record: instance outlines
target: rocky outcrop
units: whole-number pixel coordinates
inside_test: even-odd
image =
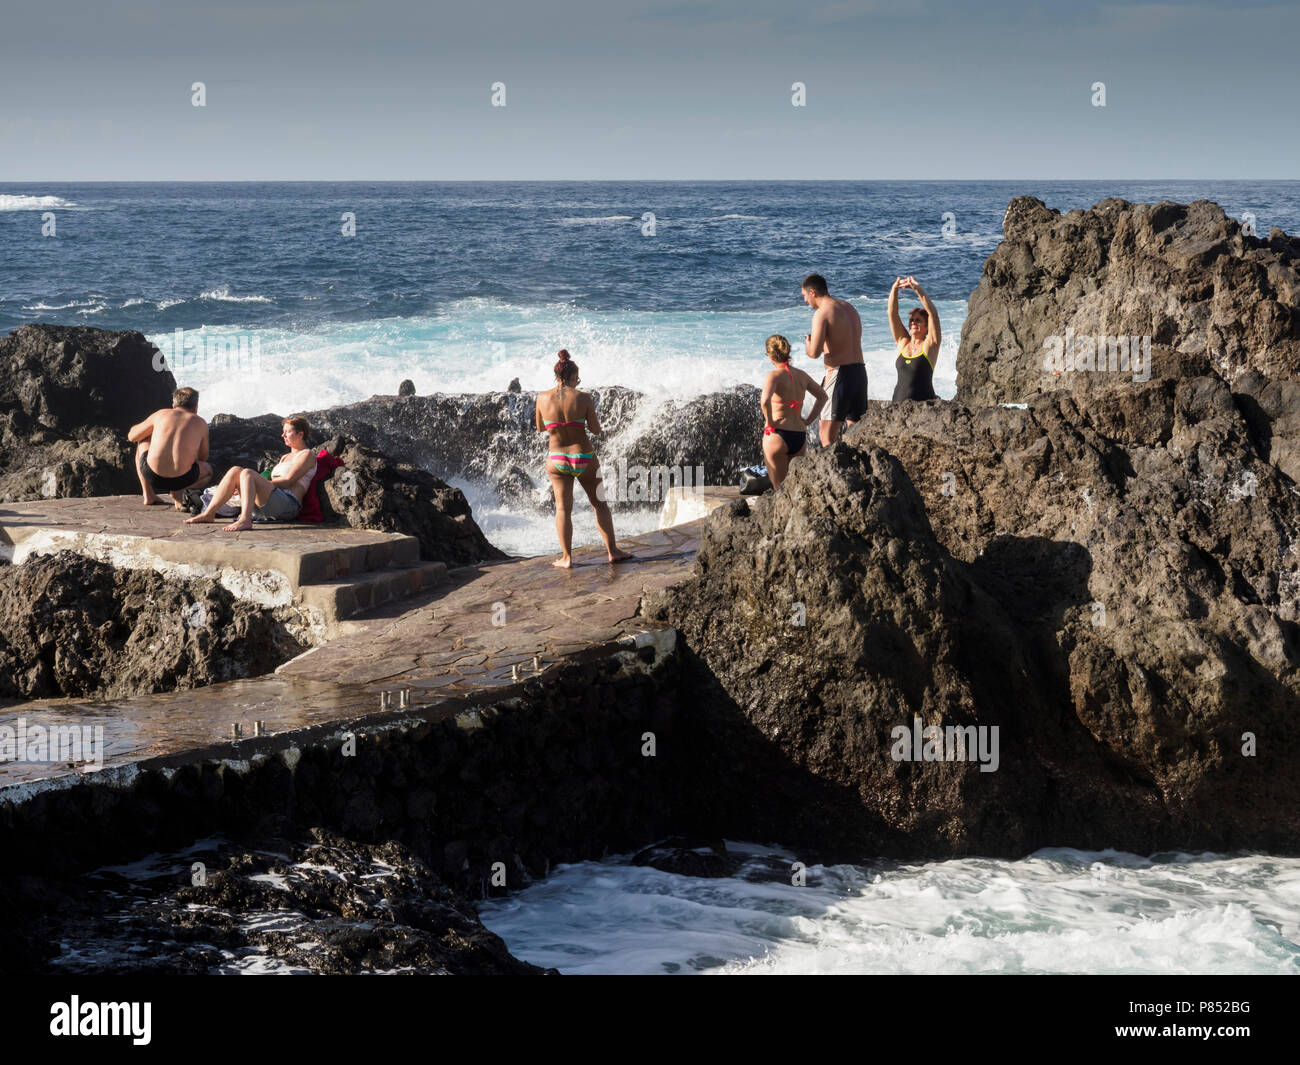
[[[346,464],[322,485],[322,494],[331,511],[352,527],[413,535],[420,541],[421,558],[457,566],[508,557],[489,542],[473,518],[472,511],[462,492],[422,469],[403,462],[395,462],[346,438],[335,438],[325,443],[327,450]]]
[[[111,332],[85,327],[27,325],[0,339],[0,502],[60,497],[130,493],[140,490],[134,469],[134,447],[125,440],[129,427],[157,409],[170,406],[175,383],[170,372],[153,368],[157,351],[139,332]]]
[[[0,899],[23,926],[1,934],[0,971],[98,974],[201,975],[252,971],[330,974],[407,972],[462,975],[537,974],[545,971],[511,957],[501,939],[481,925],[473,901],[453,891],[406,847],[396,843],[362,844],[316,828],[307,835],[279,818],[282,833],[260,835],[241,846],[222,841],[211,849],[192,849],[176,861],[180,874],[132,881],[115,872],[63,883],[31,876],[0,883]],[[196,861],[204,867],[204,880],[196,885],[191,868]]]
[[[1210,375],[1098,392],[1084,385],[1030,397],[1027,410],[908,403],[873,409],[838,445],[796,465],[781,492],[713,517],[691,580],[649,605],[650,617],[677,626],[697,657],[699,772],[709,774],[713,814],[690,828],[710,838],[774,838],[841,854],[1019,854],[1046,845],[1152,850],[1250,847],[1291,854],[1300,847],[1300,494],[1260,452],[1252,426],[1221,377]],[[966,760],[926,760],[927,727],[939,728],[946,757],[951,729],[974,727]]]
[[[1234,382],[1234,399],[1250,426],[1262,455],[1293,481],[1300,483],[1300,379],[1273,379],[1249,370]]]
[[[473,519],[471,509],[462,492],[424,470],[403,461],[396,461],[346,436],[332,436],[321,445],[345,464],[319,486],[325,520],[340,520],[352,527],[416,536],[420,541],[422,558],[457,566],[507,557],[490,543]],[[213,419],[210,428],[212,462],[218,477],[231,465],[262,469],[273,465],[286,451],[280,436],[282,419],[274,414],[248,420],[220,414]],[[308,415],[316,439],[317,415]]]
[[[0,567],[0,695],[33,698],[94,695],[108,697],[193,688],[223,680],[265,674],[309,647],[291,633],[302,624],[287,608],[268,610],[237,599],[212,579],[172,579],[147,569],[120,569],[68,551],[31,557],[20,565]]]
[[[1022,401],[1032,392],[1072,387],[1070,378],[1082,378],[1098,389],[1149,377],[1195,376],[1213,370],[1235,387],[1240,376],[1250,371],[1281,380],[1300,373],[1300,241],[1274,228],[1266,241],[1250,235],[1214,202],[1135,204],[1114,198],[1062,215],[1033,197],[1018,197],[1010,202],[1003,221],[1004,238],[985,264],[980,283],[971,296],[957,360],[957,401],[972,405]],[[1133,364],[1128,337],[1150,346],[1152,367]]]

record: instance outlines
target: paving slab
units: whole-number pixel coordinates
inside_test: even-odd
[[[637,622],[641,599],[649,591],[670,586],[687,577],[699,540],[701,522],[674,530],[672,538],[656,532],[619,542],[635,556],[633,561],[610,565],[600,548],[577,549],[572,570],[559,570],[551,565],[553,555],[474,567],[458,572],[455,585],[432,601],[416,605],[400,615],[352,625],[349,633],[280,667],[279,674],[303,677],[319,676],[327,670],[348,670],[377,653],[396,668],[369,684],[381,687],[399,687],[484,664],[490,656],[505,652],[551,661],[565,653],[559,650],[607,639],[645,627]]]

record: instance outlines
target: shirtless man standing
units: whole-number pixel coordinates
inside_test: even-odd
[[[806,355],[815,359],[824,355],[826,372],[822,385],[829,397],[826,414],[819,423],[819,438],[824,447],[838,441],[841,423],[854,424],[867,410],[867,378],[861,346],[862,325],[857,311],[847,301],[829,296],[826,279],[818,274],[810,274],[801,284],[804,302],[814,309],[811,333],[805,335]]]
[[[209,432],[207,423],[197,415],[198,391],[187,387],[178,389],[173,394],[173,408],[157,411],[130,429],[127,440],[137,444],[137,469],[146,506],[162,503],[156,492],[170,492],[177,509],[183,509],[184,489],[205,487],[212,480],[212,466],[207,462],[209,451]]]

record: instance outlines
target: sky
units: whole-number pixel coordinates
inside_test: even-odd
[[[44,0],[7,7],[0,36],[0,181],[266,180],[1293,179],[1300,175],[1296,98],[1300,75],[1286,58],[1300,41],[1300,4],[1286,3],[949,2],[565,0],[479,0],[451,5],[425,0],[301,0]],[[203,82],[207,106],[193,107],[193,83]],[[806,106],[793,106],[795,82],[803,84]],[[1105,107],[1093,106],[1097,81],[1105,85]],[[496,83],[504,84],[505,106],[492,106]]]

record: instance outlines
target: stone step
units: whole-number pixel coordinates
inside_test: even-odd
[[[332,546],[300,552],[288,575],[292,583],[299,588],[323,584],[395,567],[416,566],[419,562],[419,541],[413,536],[392,535],[369,543]]]
[[[347,618],[397,600],[403,599],[448,583],[447,568],[443,562],[416,562],[412,564],[392,566],[301,585],[297,597],[299,604],[320,611],[327,628],[327,635],[333,635],[339,622]]]

